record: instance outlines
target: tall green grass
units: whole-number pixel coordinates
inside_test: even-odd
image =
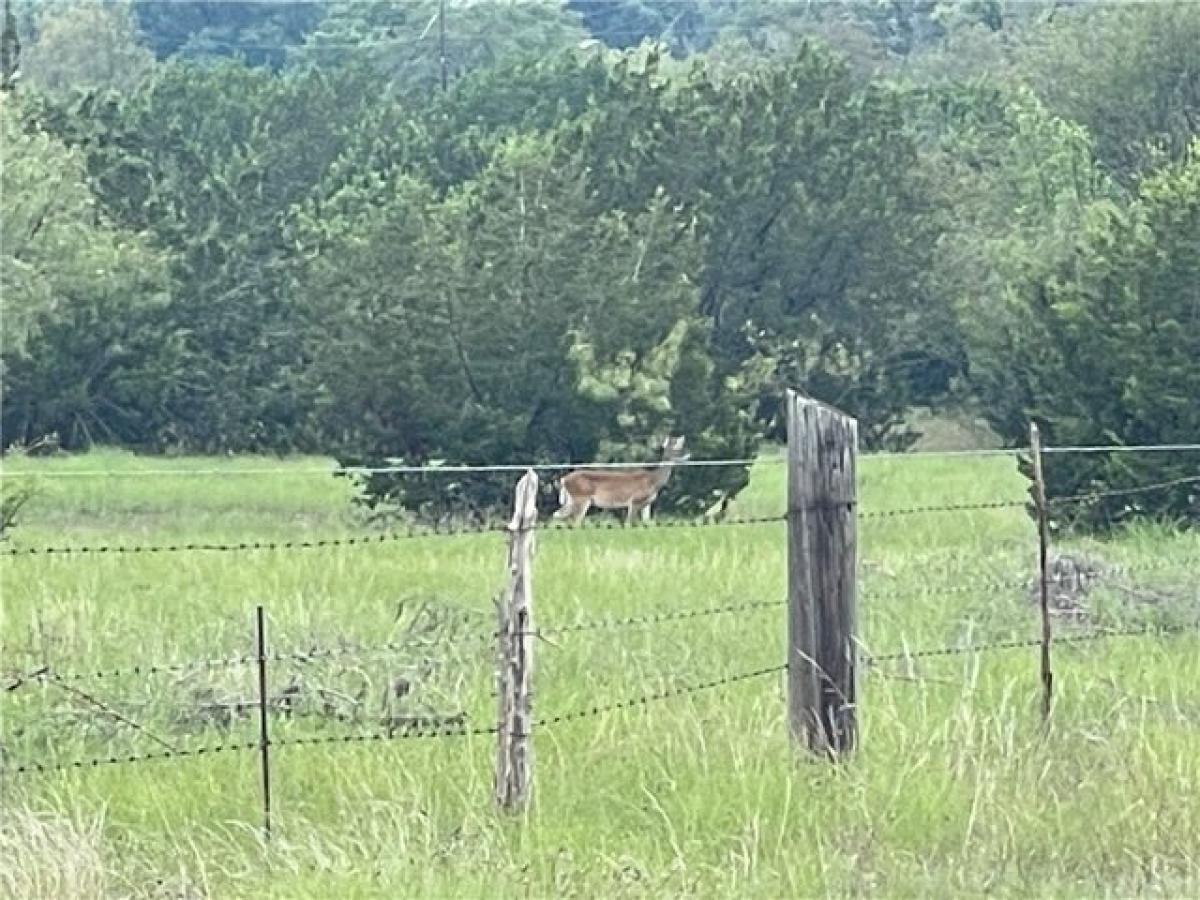
[[[787,743],[781,677],[767,677],[556,725],[537,733],[534,806],[514,820],[490,808],[493,743],[487,735],[274,749],[275,835],[268,846],[259,834],[259,769],[254,753],[237,752],[2,779],[0,890],[15,896],[303,897],[492,896],[1180,896],[1200,893],[1200,643],[1194,635],[1115,639],[1056,647],[1056,709],[1049,734],[1040,730],[1036,649],[912,659],[865,671],[861,688],[862,745],[852,760],[835,767],[807,759]],[[3,558],[2,668],[8,676],[46,664],[65,674],[250,653],[254,605],[266,606],[273,650],[409,643],[409,652],[271,662],[272,690],[329,688],[377,709],[398,677],[413,685],[395,708],[416,713],[462,710],[480,727],[494,720],[488,635],[504,575],[503,536],[483,534],[289,551]],[[147,460],[108,452],[78,459],[5,462],[39,481],[40,489],[11,545],[247,540],[361,534],[344,481],[312,473],[327,460]],[[1036,635],[1037,612],[1026,589],[974,585],[1032,574],[1037,544],[1024,511],[1010,508],[861,519],[861,640],[874,654]],[[548,531],[537,536],[535,621],[542,626],[777,599],[785,593],[784,529],[780,523],[692,529]],[[781,663],[785,620],[781,606],[638,627],[565,633],[537,643],[536,712],[548,716]],[[255,720],[201,721],[195,710],[207,698],[253,696],[253,673],[244,667],[83,679],[77,685],[176,747],[255,740]],[[1196,619],[1198,537],[1147,524],[1108,541],[1063,544],[1136,569],[1087,599],[1104,623]],[[55,685],[31,683],[2,695],[4,765],[155,751],[154,741]],[[1024,498],[1024,485],[1009,458],[876,458],[859,462],[862,512]],[[783,466],[764,459],[734,514],[755,517],[783,512]],[[330,736],[374,730],[317,716],[272,720],[274,738]],[[225,475],[131,475],[165,468],[228,469]],[[407,630],[429,620],[442,629],[422,645]],[[54,477],[99,468],[121,475]]]

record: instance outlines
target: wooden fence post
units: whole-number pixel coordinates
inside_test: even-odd
[[[788,706],[790,735],[820,755],[836,757],[853,749],[856,741],[856,479],[857,421],[842,412],[788,391]]]
[[[1049,607],[1049,567],[1048,556],[1049,534],[1049,517],[1044,478],[1040,433],[1036,423],[1030,422],[1031,458],[1038,529],[1041,627],[1041,662],[1040,673],[1043,690],[1042,705],[1043,724],[1048,726],[1052,708],[1053,688],[1053,675],[1051,665],[1051,619]]]
[[[539,478],[532,469],[526,472],[516,487],[513,517],[508,526],[508,555],[509,583],[503,597],[497,602],[498,618],[498,696],[499,700],[498,749],[494,794],[497,805],[510,811],[522,809],[528,801],[532,775],[532,718],[533,619],[532,559],[537,515],[536,502]]]

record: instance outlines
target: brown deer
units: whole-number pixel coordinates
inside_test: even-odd
[[[602,470],[580,469],[571,472],[561,479],[559,492],[560,508],[553,514],[555,518],[569,518],[575,524],[579,524],[593,505],[603,509],[626,509],[626,524],[632,524],[639,513],[643,521],[649,521],[651,505],[670,478],[675,463],[687,460],[691,455],[683,453],[684,437],[668,437],[661,444],[662,462],[643,468]]]

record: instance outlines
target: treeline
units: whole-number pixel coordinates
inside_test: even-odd
[[[630,456],[668,428],[685,434],[697,456],[744,456],[778,429],[779,397],[794,385],[859,417],[868,448],[902,448],[915,437],[904,421],[914,405],[975,408],[1007,442],[1022,443],[1032,416],[1056,444],[1193,442],[1200,431],[1200,6],[1188,3],[1101,7],[1057,3],[735,4],[569,2],[566,6],[450,3],[443,67],[436,3],[186,3],[164,18],[161,4],[20,5],[21,76],[3,98],[3,445],[28,444],[53,433],[68,450],[102,442],[150,450],[327,452],[346,462],[494,462]],[[1051,466],[1052,489],[1065,492],[1197,471],[1198,457],[1124,455]],[[500,486],[375,483],[411,506],[475,508],[499,497]],[[672,482],[672,503],[694,510],[743,485],[746,472],[698,469]],[[1183,488],[1147,499],[1147,510],[1196,517],[1196,492]],[[1090,511],[1101,522],[1125,515],[1124,504]]]

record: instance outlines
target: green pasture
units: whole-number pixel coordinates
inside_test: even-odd
[[[781,675],[770,675],[548,726],[536,733],[534,805],[518,818],[497,814],[490,801],[494,740],[487,734],[287,747],[286,740],[378,733],[382,716],[462,714],[473,728],[495,720],[490,632],[505,570],[503,535],[484,532],[304,549],[3,556],[0,692],[0,897],[401,897],[1194,896],[1200,893],[1200,642],[1195,631],[1060,644],[1055,648],[1056,704],[1049,733],[1041,731],[1036,647],[896,660],[865,670],[860,686],[861,748],[839,767],[808,759],[787,742]],[[1037,560],[1034,527],[1020,507],[874,517],[879,511],[1024,499],[1025,486],[1010,457],[906,457],[860,460],[860,613],[863,650],[874,655],[1035,637],[1039,620],[1027,586]],[[102,451],[69,459],[5,460],[3,486],[34,482],[38,491],[2,548],[310,540],[385,533],[387,526],[366,524],[349,502],[351,487],[324,459],[152,459]],[[784,525],[545,531],[538,535],[534,616],[541,627],[783,600],[785,585]],[[558,715],[773,666],[784,661],[783,604],[647,624],[567,632],[536,643],[535,705],[538,716]],[[1054,627],[1063,638],[1097,629],[1200,621],[1200,536],[1144,524],[1103,542],[1059,539],[1057,549],[1101,562],[1106,573]],[[256,690],[251,666],[185,666],[251,653],[253,608],[266,607],[270,651],[289,657],[269,664],[271,693],[297,697],[291,715],[273,714],[273,839],[262,840],[258,754],[240,750],[40,773],[16,767],[254,742],[258,722],[235,705]],[[757,518],[783,512],[784,467],[766,455],[731,515]],[[67,681],[18,680],[45,666]]]

